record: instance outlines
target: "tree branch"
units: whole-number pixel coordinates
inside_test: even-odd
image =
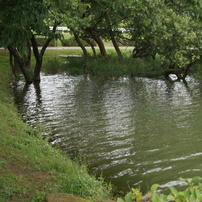
[[[46,41],[42,48],[40,52],[40,55],[43,56],[45,51],[52,39],[50,36]],[[59,23],[55,21],[53,28],[52,33],[55,34],[57,27],[59,24]]]

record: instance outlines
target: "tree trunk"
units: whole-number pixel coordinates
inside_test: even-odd
[[[40,82],[41,79],[40,76],[42,65],[42,58],[39,54],[38,58],[36,58],[36,62],[35,66],[34,71],[33,81],[36,82]]]
[[[190,68],[195,64],[201,60],[199,59],[195,59],[194,61],[188,64],[185,68],[184,73],[182,79],[185,80],[185,79],[189,73],[190,72]]]
[[[16,50],[17,49],[10,46],[8,46],[8,50],[10,51],[10,55],[11,53],[14,57],[15,64],[14,63],[14,68],[16,68],[15,65],[17,64],[18,64],[21,71],[25,79],[26,83],[32,83],[32,80],[28,70],[28,68],[26,68],[28,58],[24,58],[20,57],[19,52]]]
[[[90,41],[90,39],[84,37],[80,37],[87,42],[90,46],[93,52],[93,56],[96,57],[96,51],[94,45],[92,41]]]
[[[31,40],[31,43],[33,48],[33,52],[36,60],[36,64],[34,70],[34,74],[33,81],[36,82],[40,82],[41,78],[40,80],[40,74],[42,66],[43,58],[45,51],[52,39],[53,38],[48,38],[45,43],[42,47],[41,51],[39,53],[38,45],[35,37],[33,33],[32,36],[30,40]],[[55,25],[53,27],[53,31],[51,32],[55,33],[56,31],[56,30],[58,23],[55,22]]]
[[[38,81],[39,83],[40,79],[40,74],[41,70],[42,62],[41,54],[39,53],[38,46],[36,39],[33,33],[32,35],[31,40],[32,48],[33,46],[33,51],[35,58],[36,62],[35,66],[34,71],[33,81]]]
[[[109,32],[110,37],[114,47],[121,62],[122,60],[123,62],[123,57],[118,45],[116,41],[114,33],[111,27],[111,24],[108,16],[106,13],[105,19]]]
[[[87,51],[85,47],[81,41],[78,35],[79,34],[74,33],[75,40],[76,40],[78,44],[81,48],[83,52],[85,61],[85,63],[88,63],[89,60]]]
[[[96,53],[95,47],[93,43],[89,40],[85,41],[89,44],[93,52],[93,56],[96,57],[97,54]]]
[[[108,58],[104,44],[98,33],[92,29],[88,29],[88,30],[92,36],[94,40],[95,40],[99,47],[101,55],[104,57],[107,62],[108,62]]]
[[[91,40],[86,40],[86,41],[90,46],[93,52],[93,56],[96,57],[96,52],[93,42],[89,41]]]
[[[31,66],[31,44],[29,39],[27,39],[27,46],[28,50],[26,55],[24,55],[25,61],[25,68],[28,70],[30,70]]]
[[[195,64],[201,60],[199,59],[194,60],[193,62],[191,62],[187,65],[186,66],[179,69],[174,69],[174,65],[172,65],[176,63],[173,63],[171,66],[170,64],[171,68],[164,70],[164,73],[167,78],[170,74],[175,74],[177,76],[177,80],[185,80],[185,79],[187,76],[189,72],[191,67]]]
[[[15,58],[14,56],[13,58],[13,53],[12,55],[11,51],[9,51],[9,60],[12,72],[16,79],[17,77],[18,79],[18,76],[20,72],[20,68]]]

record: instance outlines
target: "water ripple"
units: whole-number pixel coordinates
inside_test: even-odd
[[[46,131],[44,135],[53,145],[60,146],[62,150],[72,157],[79,155],[85,157],[88,163],[93,169],[95,174],[102,174],[116,185],[121,185],[126,187],[139,185],[146,190],[152,183],[160,183],[162,188],[171,185],[180,185],[180,182],[176,181],[179,177],[187,177],[198,175],[202,169],[202,148],[201,150],[202,138],[201,134],[202,128],[202,93],[201,82],[188,76],[187,85],[181,82],[174,82],[138,77],[140,78],[123,77],[118,79],[108,80],[102,80],[94,78],[79,76],[71,76],[63,74],[42,76],[42,81],[40,85],[26,85],[22,82],[13,85],[15,96],[15,101],[25,121],[35,127],[42,125]]]

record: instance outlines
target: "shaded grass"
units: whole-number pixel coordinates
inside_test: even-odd
[[[89,62],[87,63],[84,62],[84,58],[77,58],[73,57],[64,59],[65,58],[55,57],[51,59],[49,58],[44,66],[43,70],[47,73],[51,74],[56,73],[66,72],[72,75],[91,75],[99,77],[108,77],[131,76],[137,76],[154,77],[158,77],[162,76],[163,69],[160,67],[161,59],[162,58],[158,57],[154,61],[152,58],[142,59],[134,59],[130,57],[130,51],[126,52],[124,56],[124,60],[120,61],[116,54],[114,50],[110,50],[108,54],[110,54],[108,63],[100,56],[95,57],[89,56]]]
[[[0,148],[0,201],[44,201],[47,193],[71,193],[79,195],[85,198],[89,198],[94,200],[111,198],[111,186],[107,184],[102,180],[96,180],[95,176],[90,176],[85,165],[80,165],[77,163],[72,161],[61,153],[61,151],[53,148],[45,141],[40,138],[41,131],[32,128],[26,125],[18,115],[17,111],[13,103],[13,99],[11,95],[10,83],[12,82],[12,75],[8,63],[7,53],[4,51],[0,51],[0,136],[1,134]]]

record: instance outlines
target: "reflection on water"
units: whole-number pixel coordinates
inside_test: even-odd
[[[81,76],[75,77],[67,75],[55,75],[51,76],[43,76],[40,85],[33,85],[27,86],[20,82],[13,86],[15,93],[15,99],[19,109],[27,123],[34,125],[40,124],[44,126],[51,135],[48,140],[53,144],[60,146],[68,155],[74,157],[78,155],[84,156],[95,174],[101,174],[117,186],[128,187],[141,186],[143,190],[147,190],[149,186],[155,183],[159,183],[162,187],[179,184],[177,180],[180,177],[193,177],[202,173],[202,111],[201,84],[196,80],[189,78],[186,85],[181,82],[174,82],[143,78],[129,78],[125,77],[113,80],[101,80],[93,78],[85,78]]]

